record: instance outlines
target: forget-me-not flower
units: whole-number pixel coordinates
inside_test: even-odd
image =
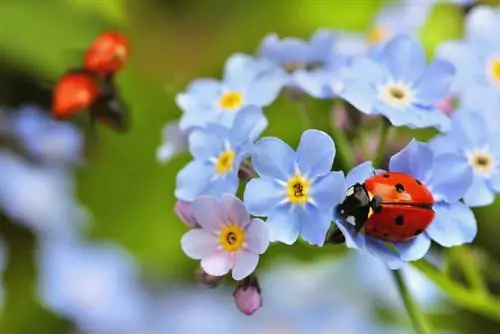
[[[341,96],[362,112],[371,115],[384,115],[394,126],[407,126],[411,128],[435,127],[442,131],[449,129],[450,119],[435,107],[436,102],[444,98],[447,94],[454,75],[455,69],[449,62],[442,60],[436,60],[427,67],[423,47],[407,36],[399,36],[394,38],[385,45],[382,54],[376,59],[368,57],[356,57],[351,60],[350,69],[353,74],[346,82]]]
[[[190,258],[201,260],[201,266],[207,274],[215,276],[223,276],[232,270],[232,277],[236,280],[242,280],[253,272],[257,266],[260,254],[264,253],[267,249],[269,244],[269,239],[265,223],[259,219],[251,219],[242,201],[233,195],[225,194],[219,200],[212,196],[200,196],[191,203],[192,212],[201,228],[188,231],[182,238],[181,244],[184,251]]]
[[[225,193],[235,194],[239,183],[238,172],[241,162],[250,154],[249,149],[262,130],[259,124],[268,123],[261,110],[253,106],[248,106],[237,115],[234,125],[230,128],[217,124],[209,124],[204,127],[193,130],[189,137],[189,149],[194,159],[183,168],[178,174],[175,195],[179,200],[190,201],[201,195],[214,195],[219,196]]]
[[[248,55],[236,54],[230,57],[225,64],[224,75],[221,81],[209,78],[197,79],[189,85],[186,92],[177,95],[176,100],[178,106],[183,112],[179,125],[180,131],[186,131],[194,127],[203,127],[209,123],[217,123],[227,126],[232,126],[234,119],[239,113],[244,111],[244,107],[252,105],[259,107],[269,106],[277,97],[284,83],[284,72],[273,63],[264,59],[257,59]],[[268,124],[261,123],[262,129]]]
[[[84,143],[84,139],[81,133],[70,123],[53,120],[49,116],[36,106],[24,106],[17,111],[10,121],[11,131],[35,158],[41,160],[44,164],[57,165],[73,164],[82,162]]]
[[[452,125],[450,131],[446,134],[437,137],[430,142],[433,151],[438,155],[452,152],[461,155],[465,158],[462,163],[466,164],[468,168],[472,170],[474,174],[473,182],[466,192],[463,198],[465,204],[472,207],[488,205],[494,202],[494,198],[496,193],[500,192],[500,132],[492,133],[488,130],[487,123],[482,114],[462,109],[456,112],[452,119]]]
[[[38,255],[38,261],[40,277],[38,289],[40,298],[44,306],[71,319],[84,333],[114,333],[121,332],[125,328],[136,328],[139,323],[143,321],[148,303],[148,298],[140,285],[138,274],[138,269],[128,254],[118,246],[107,243],[92,244],[79,242],[44,242]]]
[[[484,6],[478,6],[471,10],[467,16],[465,36],[463,40],[447,41],[440,45],[437,50],[437,56],[452,62],[457,70],[457,75],[453,85],[453,93],[459,97],[462,108],[476,110],[483,113],[488,120],[488,127],[495,129],[500,129],[500,41],[497,33],[500,29],[500,10]]]
[[[336,220],[337,225],[341,230],[346,240],[346,244],[349,248],[363,249],[383,260],[392,269],[400,268],[404,262],[417,260],[423,257],[428,251],[431,243],[431,239],[445,247],[455,246],[471,242],[477,233],[477,224],[473,213],[468,206],[459,201],[463,196],[472,183],[472,172],[464,162],[465,158],[451,153],[435,156],[428,144],[413,141],[390,159],[389,172],[402,172],[413,176],[428,188],[434,197],[435,203],[433,208],[435,212],[435,218],[426,231],[407,242],[393,243],[396,251],[391,250],[386,242],[355,231],[352,225],[340,219]],[[348,187],[358,183],[362,183],[373,174],[374,169],[369,161],[354,168],[346,177],[346,183]]]
[[[162,133],[162,142],[161,146],[157,149],[157,157],[158,161],[165,163],[169,161],[174,157],[179,154],[187,150],[188,146],[188,137],[187,133],[180,130],[178,120],[167,123],[164,127]]]
[[[259,177],[251,180],[246,186],[244,194],[244,200],[250,213],[254,215],[267,217],[267,224],[271,241],[279,241],[289,245],[294,243],[300,234],[304,240],[314,245],[323,245],[327,231],[331,223],[334,206],[342,201],[345,189],[344,177],[342,172],[332,172],[331,170],[335,155],[335,146],[333,140],[324,132],[317,130],[307,130],[302,135],[296,152],[284,142],[276,138],[270,137],[260,139],[255,145],[252,155],[253,166]]]

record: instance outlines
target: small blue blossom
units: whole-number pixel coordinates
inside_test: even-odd
[[[418,260],[428,252],[431,243],[431,239],[445,247],[450,247],[472,242],[477,232],[477,224],[473,213],[468,206],[459,201],[463,196],[472,183],[472,172],[464,162],[465,158],[452,153],[435,156],[428,144],[413,141],[390,159],[389,170],[395,172],[402,172],[413,176],[424,184],[431,192],[435,201],[434,210],[436,214],[434,220],[425,232],[408,242],[391,244],[396,248],[397,252],[393,251],[388,247],[388,243],[360,233],[356,233],[352,226],[341,219],[336,219],[337,225],[346,238],[346,245],[350,248],[365,250],[384,261],[392,270],[402,267],[405,262]],[[348,187],[358,183],[362,183],[373,174],[373,167],[369,161],[354,168],[346,177],[346,183]]]
[[[167,123],[164,127],[162,133],[162,142],[161,146],[157,149],[157,158],[159,162],[165,163],[169,161],[177,155],[187,150],[188,146],[187,134],[179,129],[179,123],[178,120]]]
[[[465,109],[477,110],[483,113],[488,120],[487,125],[493,129],[500,129],[500,119],[497,114],[500,107],[500,41],[497,36],[500,29],[500,10],[485,6],[477,6],[468,13],[464,40],[446,41],[438,47],[437,52],[438,57],[451,61],[457,70],[457,75],[453,84],[452,91],[460,100],[461,107]]]
[[[44,306],[71,319],[84,333],[126,333],[128,328],[137,328],[144,318],[147,310],[148,299],[140,285],[138,274],[138,269],[133,261],[125,251],[115,245],[107,243],[89,244],[82,242],[50,242],[43,243],[38,256],[38,263],[40,276],[38,290],[39,296]]]
[[[33,106],[26,106],[19,109],[11,121],[11,130],[13,133],[35,158],[40,159],[43,163],[54,165],[74,164],[81,163],[84,145],[84,139],[80,132],[72,125],[68,123],[54,120],[37,107]]]
[[[466,192],[463,198],[465,204],[472,207],[483,206],[488,205],[494,202],[494,198],[496,193],[500,192],[500,133],[489,133],[487,126],[486,121],[480,113],[468,111],[463,109],[456,112],[452,119],[452,125],[450,131],[446,134],[437,137],[430,142],[431,147],[437,155],[449,153],[456,153],[466,158],[462,161],[474,174],[473,182]]]
[[[394,126],[406,126],[413,128],[435,127],[442,131],[449,129],[450,119],[434,105],[446,96],[454,76],[455,69],[448,61],[436,60],[427,67],[423,47],[407,36],[399,36],[394,38],[386,44],[382,53],[377,59],[366,57],[355,57],[350,62],[351,77],[347,80],[341,96],[362,112],[371,115],[384,115]]]
[[[86,226],[88,217],[85,211],[77,202],[75,198],[74,182],[70,173],[64,169],[32,165],[25,161],[20,157],[8,151],[0,151],[0,168],[1,172],[0,179],[0,207],[12,220],[33,230],[43,237],[64,238],[72,238],[79,234]]]
[[[230,128],[217,124],[209,124],[204,127],[193,130],[189,137],[189,150],[194,159],[183,168],[177,176],[175,195],[179,200],[190,201],[201,195],[210,195],[219,196],[224,193],[235,194],[239,183],[238,174],[239,166],[250,153],[249,150],[253,141],[258,137],[263,129],[260,124],[268,124],[260,108],[249,106],[242,110],[235,118],[234,125]]]
[[[250,213],[254,215],[267,217],[267,223],[270,241],[279,241],[290,245],[294,243],[300,234],[304,240],[314,245],[323,245],[327,231],[330,225],[334,206],[343,199],[345,187],[343,173],[331,171],[335,155],[335,146],[333,140],[324,132],[317,130],[307,130],[302,135],[298,148],[296,152],[284,142],[276,138],[270,137],[260,139],[255,145],[252,155],[253,166],[260,178],[253,179],[247,184],[244,194],[244,201]]]
[[[209,78],[197,79],[189,85],[186,92],[177,95],[176,100],[178,106],[183,112],[179,125],[181,132],[197,127],[203,127],[209,123],[217,123],[227,126],[231,126],[236,116],[247,106],[253,105],[259,107],[269,106],[277,97],[284,83],[284,73],[273,63],[263,59],[259,59],[243,54],[234,54],[226,62],[222,81]],[[266,124],[261,124],[264,129]]]

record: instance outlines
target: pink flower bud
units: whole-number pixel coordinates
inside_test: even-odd
[[[199,227],[199,225],[196,220],[192,212],[191,203],[186,201],[179,200],[175,205],[174,210],[176,214],[181,220],[183,222],[189,227],[194,228]]]
[[[451,97],[449,96],[448,96],[443,99],[439,101],[436,103],[436,107],[439,109],[448,116],[451,116],[453,112],[453,102]]]
[[[236,288],[233,295],[236,305],[241,312],[247,315],[251,315],[258,309],[263,305],[261,290],[256,276],[252,275],[243,280]]]
[[[210,288],[214,288],[217,287],[224,278],[224,276],[213,276],[208,274],[200,267],[197,272],[197,281],[201,284]]]

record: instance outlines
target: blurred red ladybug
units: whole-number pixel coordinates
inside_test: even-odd
[[[430,191],[419,181],[407,174],[396,172],[389,172],[371,176],[362,184],[356,184],[346,190],[346,198],[337,208],[339,214],[345,221],[354,226],[358,233],[364,226],[364,234],[388,242],[405,242],[413,239],[425,231],[432,222],[436,215],[433,209],[434,199]],[[329,239],[336,244],[346,241],[340,231],[336,230]]]
[[[53,115],[57,118],[64,118],[73,116],[87,109],[90,111],[90,118],[92,127],[96,121],[106,125],[118,131],[124,131],[128,129],[128,114],[127,109],[120,96],[119,90],[115,83],[115,76],[124,65],[128,54],[128,44],[123,36],[114,32],[101,34],[92,44],[84,56],[84,69],[71,70],[62,75],[53,89],[52,106]]]
[[[128,58],[129,52],[129,47],[128,42],[124,36],[116,32],[108,32],[98,36],[87,51],[84,58],[84,68],[91,72],[101,75],[111,75],[122,69]]]

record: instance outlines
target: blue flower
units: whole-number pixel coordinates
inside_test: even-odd
[[[35,158],[39,159],[46,164],[57,165],[72,164],[81,163],[84,145],[83,136],[72,124],[53,120],[41,110],[34,106],[26,106],[19,109],[11,121],[11,130],[14,134]]]
[[[253,166],[260,178],[253,179],[247,184],[244,194],[244,201],[250,213],[254,215],[267,217],[267,223],[270,241],[280,241],[289,245],[294,243],[300,234],[304,240],[314,245],[323,245],[327,231],[332,221],[333,207],[343,199],[344,185],[343,172],[330,172],[335,154],[335,146],[333,141],[326,133],[316,130],[307,130],[302,135],[298,148],[296,152],[285,143],[277,138],[268,137],[260,140],[256,143],[252,155]]]
[[[228,128],[219,124],[209,124],[202,128],[193,130],[189,137],[189,150],[195,159],[188,164],[178,173],[175,195],[179,200],[190,201],[201,195],[210,195],[219,196],[225,193],[235,194],[239,183],[238,174],[239,166],[249,154],[250,145],[258,136],[262,130],[260,126],[265,118],[259,108],[249,105],[238,114],[232,127]]]
[[[235,54],[227,60],[224,70],[224,76],[222,81],[209,78],[197,79],[189,85],[186,92],[179,94],[176,98],[177,105],[183,112],[179,125],[181,131],[185,131],[195,127],[202,127],[211,122],[218,123],[227,126],[231,126],[237,114],[246,106],[253,105],[259,107],[270,105],[277,97],[284,83],[284,74],[274,63],[261,59],[256,59],[250,56],[242,54]],[[267,123],[261,123],[262,129],[266,127]]]
[[[466,165],[463,157],[450,153],[435,157],[430,147],[426,144],[415,141],[412,141],[408,146],[392,157],[390,161],[389,170],[395,172],[401,172],[411,175],[424,184],[432,193],[435,201],[434,210],[436,214],[434,220],[425,232],[408,242],[392,244],[397,251],[390,250],[388,243],[361,233],[356,233],[352,226],[341,219],[336,219],[337,225],[342,232],[346,239],[346,245],[350,248],[365,250],[381,259],[392,269],[400,268],[405,262],[418,260],[426,254],[431,244],[431,239],[445,247],[450,247],[472,242],[477,232],[477,224],[473,213],[468,206],[459,201],[472,183],[472,172]],[[354,168],[346,177],[346,183],[348,187],[358,183],[362,183],[373,174],[373,167],[369,161]]]
[[[138,269],[128,254],[122,249],[110,243],[89,244],[82,242],[48,242],[43,244],[37,258],[40,276],[38,289],[38,293],[44,306],[71,319],[84,332],[93,332],[112,333],[123,332],[123,329],[136,328],[137,324],[143,320],[148,300],[141,288],[138,275]]]
[[[500,41],[496,35],[500,28],[500,10],[484,6],[477,6],[469,12],[466,23],[465,39],[458,41],[446,41],[437,48],[437,56],[452,62],[457,70],[457,75],[453,85],[453,93],[459,97],[461,107],[482,112],[488,120],[488,127],[500,130],[500,119],[497,115],[500,105]]]
[[[482,206],[491,204],[494,200],[494,195],[500,191],[500,133],[489,133],[486,122],[482,114],[461,109],[454,114],[450,131],[446,134],[437,137],[430,142],[431,147],[437,155],[449,153],[455,153],[464,157],[462,163],[474,173],[473,182],[467,190],[463,199],[465,204],[472,207]]]
[[[159,162],[165,163],[169,161],[177,155],[187,150],[188,143],[187,141],[188,135],[180,130],[178,121],[173,121],[166,124],[163,129],[162,133],[162,137],[163,141],[161,145],[157,151],[157,158]]]
[[[72,176],[66,170],[58,168],[50,168],[46,166],[36,166],[9,152],[0,150],[0,166],[1,176],[0,199],[0,207],[12,220],[37,232],[43,237],[58,238],[72,238],[79,234],[86,226],[88,217],[83,209],[76,201]]]
[[[351,60],[350,67],[354,75],[347,80],[341,96],[358,109],[363,112],[370,115],[384,115],[394,126],[407,126],[411,128],[435,127],[442,131],[447,131],[450,121],[440,110],[435,107],[435,103],[445,97],[448,92],[455,70],[451,64],[442,60],[436,60],[428,66],[426,64],[424,50],[417,42],[406,36],[397,36],[385,45],[383,52],[377,59],[366,57],[356,57]]]

